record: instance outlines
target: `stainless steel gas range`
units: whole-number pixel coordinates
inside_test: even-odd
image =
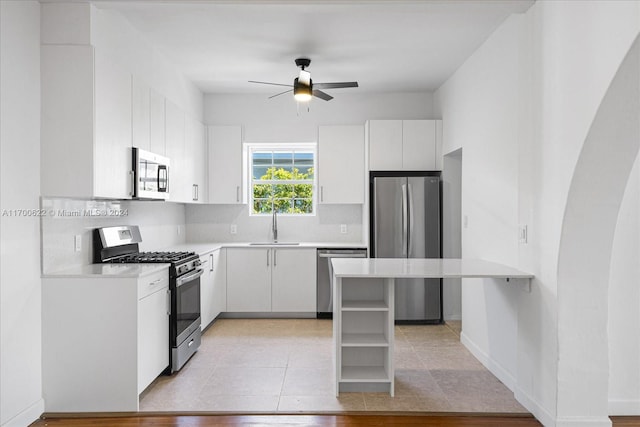
[[[169,287],[171,294],[171,306],[169,318],[169,373],[173,373],[179,370],[199,348],[201,340],[200,293],[200,277],[204,271],[199,268],[200,264],[199,256],[193,252],[139,252],[139,245],[142,241],[138,226],[130,226],[103,227],[94,230],[94,263],[169,263]]]

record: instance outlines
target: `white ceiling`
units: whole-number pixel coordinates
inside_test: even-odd
[[[510,14],[526,11],[535,0],[450,0],[306,1],[302,0],[184,1],[125,1],[104,0],[92,2],[99,8],[115,10],[120,13],[180,70],[205,93],[281,93],[280,87],[247,83],[252,80],[291,84],[298,71],[293,60],[298,57],[307,57],[313,60],[309,68],[314,82],[359,81],[360,89],[333,89],[325,91],[334,95],[340,91],[381,92],[432,91],[439,87],[482,43]]]

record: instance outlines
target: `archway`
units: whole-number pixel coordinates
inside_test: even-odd
[[[617,72],[597,112],[581,151],[572,179],[563,222],[558,262],[558,335],[557,426],[574,425],[611,426],[608,416],[608,355],[607,336],[609,264],[618,213],[629,176],[640,147],[640,38],[638,36]]]

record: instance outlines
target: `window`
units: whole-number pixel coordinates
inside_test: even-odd
[[[271,215],[275,209],[277,213],[304,215],[314,214],[314,193],[315,144],[280,144],[276,145],[252,144],[248,146],[250,178],[250,201],[253,215],[266,214]]]

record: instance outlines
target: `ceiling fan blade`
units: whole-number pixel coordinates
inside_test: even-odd
[[[314,83],[313,86],[317,88],[327,89],[336,88],[343,88],[358,87],[358,82],[334,82],[332,83]]]
[[[281,86],[292,87],[292,85],[288,84],[283,84],[267,82],[255,81],[249,81],[247,82],[254,83],[263,84]]]
[[[293,91],[293,89],[288,89],[290,90],[287,90],[283,92],[273,95],[267,98],[269,99],[279,96],[283,94],[288,93]]]
[[[319,90],[314,89],[312,92],[313,96],[317,97],[326,101],[333,99],[334,98],[330,95],[326,93]]]

